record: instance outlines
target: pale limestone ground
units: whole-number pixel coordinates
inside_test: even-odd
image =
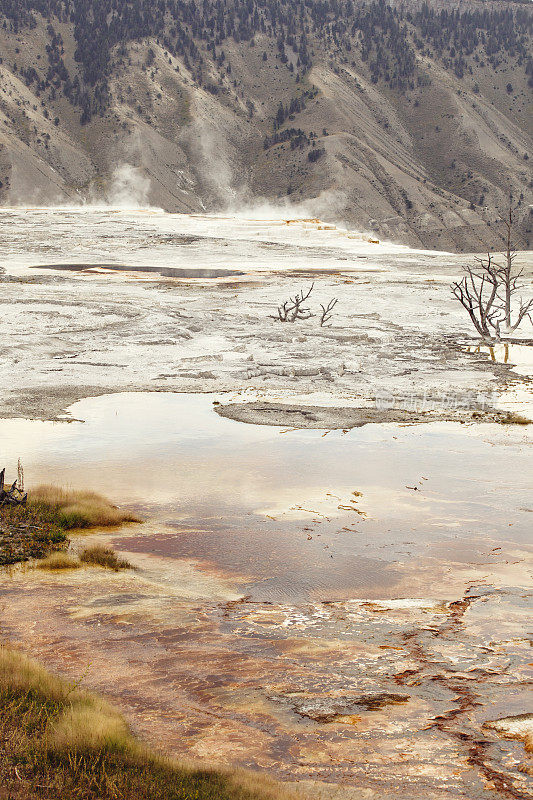
[[[376,397],[394,395],[401,407],[425,395],[429,403],[486,397],[513,383],[512,356],[508,364],[491,363],[487,355],[463,350],[466,343],[475,344],[466,313],[451,296],[449,285],[465,261],[464,257],[415,251],[393,245],[369,245],[361,237],[314,224],[215,218],[174,217],[163,214],[59,211],[3,214],[0,253],[6,272],[1,284],[0,412],[4,416],[54,417],[78,398],[113,391],[140,390],[240,392],[275,399],[306,396],[305,403],[343,405],[373,404]],[[86,273],[29,269],[31,265],[60,263],[150,265],[160,267],[230,269],[244,274],[225,278],[177,280],[147,273]],[[315,281],[310,303],[315,315],[331,297],[339,298],[329,327],[320,328],[317,318],[286,325],[274,320],[278,303]],[[531,327],[527,321],[519,335],[531,336]],[[529,269],[528,255],[522,254],[519,261]]]

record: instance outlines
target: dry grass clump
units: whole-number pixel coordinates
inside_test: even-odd
[[[54,551],[66,550],[69,542],[65,531],[69,529],[119,525],[126,522],[141,522],[136,516],[115,506],[105,498],[93,492],[73,491],[65,490],[55,486],[44,485],[30,491],[26,505],[5,505],[0,508],[0,565],[12,564],[35,558],[44,558]],[[43,567],[59,569],[66,568],[67,564],[58,560],[54,563],[43,564]]]
[[[2,743],[0,754],[0,783],[7,796],[35,800],[43,797],[42,790],[46,786],[46,797],[86,800],[222,800],[288,800],[292,797],[273,781],[260,775],[234,771],[220,771],[181,764],[156,755],[134,738],[122,716],[102,699],[54,676],[13,648],[0,645],[0,736]]]
[[[86,564],[99,566],[111,569],[115,571],[122,569],[130,569],[134,567],[125,559],[120,558],[112,548],[101,545],[93,545],[83,550],[80,555],[80,560]]]
[[[117,507],[104,497],[94,492],[67,490],[51,485],[42,485],[30,491],[28,498],[29,507],[37,509],[55,519],[62,528],[67,529],[119,525],[126,522],[139,522],[140,520],[134,515]]]
[[[532,421],[524,416],[519,414],[512,411],[506,411],[499,419],[500,424],[519,425],[528,425],[532,424]]]
[[[37,563],[36,567],[40,569],[57,570],[80,568],[80,561],[71,554],[63,551],[56,551],[51,553],[46,557]]]

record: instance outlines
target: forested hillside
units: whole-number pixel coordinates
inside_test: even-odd
[[[521,206],[519,246],[530,246],[531,228],[527,203],[531,184],[530,157],[533,15],[527,3],[475,2],[468,5],[359,3],[348,0],[202,0],[187,2],[167,0],[0,0],[0,198],[5,202],[49,202],[69,198],[106,196],[118,165],[128,163],[150,182],[150,200],[171,210],[211,210],[260,198],[276,201],[287,196],[296,203],[318,197],[317,212],[414,244],[446,248],[477,249],[494,242],[496,221],[510,190]]]

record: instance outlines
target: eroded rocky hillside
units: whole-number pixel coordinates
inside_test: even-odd
[[[285,200],[310,212],[413,245],[458,250],[480,250],[498,245],[501,232],[498,220],[511,190],[519,207],[515,246],[531,246],[531,91],[533,64],[530,56],[533,16],[527,4],[495,2],[462,4],[460,8],[418,5],[394,8],[380,1],[364,5],[347,0],[206,0],[198,2],[126,0],[0,0],[0,202],[7,204],[136,199],[172,210],[195,212]]]

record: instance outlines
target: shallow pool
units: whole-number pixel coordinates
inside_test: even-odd
[[[213,413],[213,396],[166,393],[120,393],[83,400],[70,408],[71,422],[0,420],[1,463],[14,473],[20,456],[28,487],[44,481],[106,493],[117,503],[135,506],[151,524],[123,534],[117,543],[120,549],[174,558],[192,558],[244,584],[247,595],[260,600],[330,599],[352,597],[403,596],[407,564],[426,556],[438,561],[482,562],[493,549],[528,543],[531,527],[531,435],[527,426],[472,425],[453,423],[369,425],[349,431],[292,430],[234,422]],[[431,573],[417,580],[417,596],[433,593]]]

